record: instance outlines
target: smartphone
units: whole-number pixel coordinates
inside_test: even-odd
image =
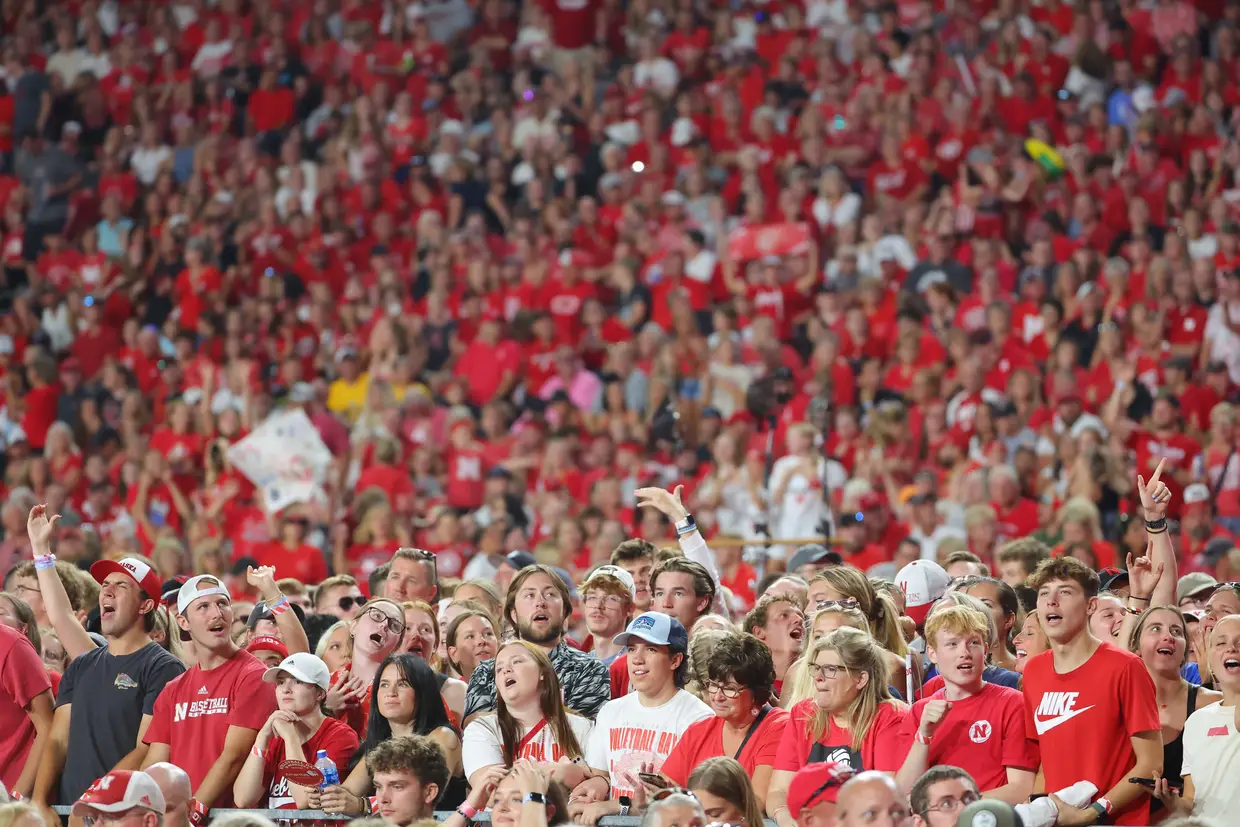
[[[1135,777],[1131,777],[1127,780],[1131,783],[1137,784],[1148,789],[1153,789],[1155,785],[1154,780],[1149,778]],[[1171,785],[1171,789],[1181,793],[1182,790],[1182,786],[1176,785]]]
[[[663,789],[669,786],[669,782],[665,778],[658,774],[639,772],[638,777],[644,783],[652,787]]]

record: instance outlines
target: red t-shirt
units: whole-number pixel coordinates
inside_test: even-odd
[[[57,417],[57,409],[60,390],[56,383],[30,389],[24,396],[25,411],[21,419],[21,426],[26,435],[31,448],[41,451],[44,447],[48,430]]]
[[[41,660],[30,642],[23,634],[0,624],[0,780],[11,790],[23,771],[27,756],[36,736],[36,730],[25,709],[41,692],[52,690],[50,680]]]
[[[225,664],[210,670],[202,670],[197,664],[167,684],[156,701],[150,726],[143,741],[148,744],[160,743],[169,745],[170,751],[168,761],[182,768],[189,776],[192,789],[197,789],[223,751],[228,728],[234,726],[258,731],[277,707],[274,685],[261,680],[267,666],[253,655],[239,649]],[[227,788],[213,804],[214,809],[232,807],[232,788]]]
[[[1103,642],[1085,664],[1066,674],[1055,672],[1053,653],[1046,652],[1029,659],[1022,675],[1027,736],[1039,743],[1041,753],[1055,758],[1043,764],[1046,790],[1059,790],[1084,779],[1096,785],[1101,795],[1126,778],[1137,760],[1129,738],[1143,732],[1162,732],[1152,679],[1139,656]],[[1130,806],[1113,814],[1110,823],[1118,825],[1144,825],[1149,823],[1150,798],[1143,794]]]
[[[1006,771],[1009,767],[1036,772],[1039,765],[1038,743],[1027,738],[1025,730],[1022,692],[1012,688],[986,683],[980,693],[968,699],[954,702],[935,731],[929,750],[927,766],[947,764],[961,767],[970,773],[982,792],[1008,784]],[[945,699],[945,690],[941,690],[915,703],[905,721],[903,735],[910,744],[919,728],[922,711],[930,699]]]
[[[473,510],[481,506],[485,487],[486,464],[482,452],[475,449],[453,450],[449,453],[448,464],[448,479],[446,487],[446,500],[452,507]]]
[[[279,579],[292,577],[304,584],[316,584],[327,578],[329,573],[322,552],[316,547],[305,544],[295,550],[289,550],[281,542],[272,542],[260,548],[255,556],[259,566],[271,566],[275,568],[275,577]]]
[[[881,704],[873,722],[863,738],[860,752],[852,748],[852,733],[829,721],[824,733],[815,743],[810,740],[808,728],[816,710],[813,698],[801,702],[793,707],[777,751],[773,770],[795,772],[810,763],[828,760],[846,763],[856,771],[875,770],[894,773],[901,768],[911,743],[901,734],[908,709],[890,702]]]
[[[329,716],[303,746],[302,751],[307,762],[314,764],[318,750],[326,750],[328,757],[335,763],[343,781],[348,763],[359,746],[359,738],[348,725]],[[274,809],[296,809],[296,804],[290,793],[288,780],[278,767],[286,758],[284,741],[275,735],[269,742],[264,753],[264,779],[268,789],[268,803],[264,806]]]
[[[722,736],[724,720],[716,716],[692,723],[684,732],[661,767],[661,773],[676,784],[687,788],[689,776],[695,767],[707,758],[725,755]],[[788,711],[771,706],[762,722],[745,743],[737,759],[745,769],[746,773],[752,777],[758,766],[773,766],[777,751],[789,719]]]

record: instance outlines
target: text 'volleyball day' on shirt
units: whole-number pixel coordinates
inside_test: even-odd
[[[600,711],[585,754],[587,763],[592,769],[609,771],[613,798],[634,793],[628,776],[636,777],[643,764],[654,763],[654,772],[658,773],[689,725],[714,716],[710,707],[686,690],[679,690],[671,700],[658,707],[648,707],[641,704],[639,694],[635,692],[604,704]]]
[[[1036,655],[1027,662],[1023,680],[1027,736],[1039,742],[1040,753],[1048,758],[1042,765],[1046,790],[1059,790],[1083,780],[1093,783],[1102,795],[1125,778],[1137,759],[1130,738],[1144,732],[1162,732],[1153,682],[1140,657],[1104,642],[1090,658],[1079,667],[1065,674],[1056,673],[1051,651]],[[1114,813],[1110,822],[1117,825],[1148,825],[1150,797],[1142,795],[1130,806]]]

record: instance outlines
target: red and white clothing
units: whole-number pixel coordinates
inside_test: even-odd
[[[489,713],[477,718],[466,727],[462,736],[462,761],[466,779],[484,767],[505,764],[503,748],[503,738],[496,713]],[[514,752],[517,759],[528,758],[541,763],[555,763],[567,754],[563,746],[559,744],[551,725],[544,719],[522,734]],[[569,726],[580,750],[584,751],[594,727],[592,720],[569,712],[567,716]]]
[[[1007,768],[1036,772],[1040,761],[1037,742],[1029,739],[1025,732],[1023,695],[1019,690],[985,682],[980,693],[964,700],[954,701],[935,731],[929,747],[927,766],[946,764],[958,766],[969,772],[982,792],[1001,787],[1008,783]],[[911,743],[917,733],[924,708],[930,700],[945,699],[945,688],[914,704],[905,720],[903,735],[906,743]]]
[[[874,770],[894,773],[901,768],[911,742],[903,736],[904,720],[908,714],[908,709],[893,702],[881,704],[869,729],[862,738],[859,751],[853,747],[853,734],[829,720],[823,733],[817,740],[810,740],[810,724],[817,710],[813,698],[801,702],[793,707],[776,755],[773,770],[795,772],[810,763],[830,760],[849,765],[855,772]]]
[[[359,746],[359,738],[347,724],[330,717],[324,719],[320,727],[301,747],[306,762],[314,763],[318,750],[324,750],[340,771],[346,767]],[[263,753],[264,763],[264,781],[268,789],[268,800],[265,806],[272,809],[296,809],[296,804],[289,790],[289,781],[278,766],[288,758],[283,740],[277,736],[273,736]]]
[[[600,710],[585,753],[586,762],[592,769],[609,771],[613,797],[633,794],[628,776],[635,777],[643,764],[653,763],[655,772],[659,772],[673,749],[690,725],[713,716],[710,707],[685,690],[679,690],[672,699],[658,707],[643,706],[638,692],[605,703]]]
[[[263,682],[266,665],[248,652],[239,649],[226,663],[211,670],[203,670],[196,665],[166,685],[155,704],[152,720],[144,739],[147,744],[161,743],[170,746],[168,761],[182,768],[189,776],[192,788],[197,789],[223,751],[229,727],[260,730],[277,706],[274,684]],[[217,808],[233,806],[230,787],[212,805]]]
[[[1041,753],[1055,758],[1042,764],[1046,790],[1059,790],[1086,779],[1104,793],[1128,776],[1137,759],[1129,738],[1143,732],[1162,732],[1153,683],[1139,656],[1102,642],[1095,653],[1081,666],[1063,675],[1056,672],[1051,651],[1030,658],[1022,675],[1027,737],[1038,741]],[[1119,825],[1144,825],[1149,823],[1150,798],[1144,794],[1126,808],[1114,812],[1109,823]]]

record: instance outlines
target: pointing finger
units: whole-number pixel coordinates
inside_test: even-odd
[[[1166,457],[1160,459],[1159,463],[1150,479],[1150,484],[1152,485],[1159,481],[1162,471],[1166,461]]]

